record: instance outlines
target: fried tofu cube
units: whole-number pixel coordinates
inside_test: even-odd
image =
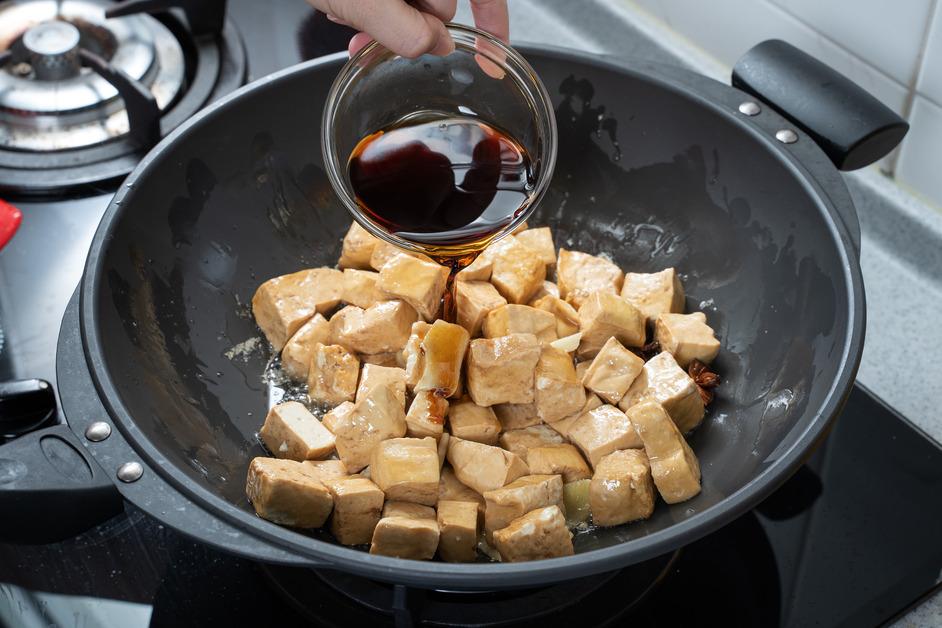
[[[516,404],[506,403],[493,406],[496,415],[502,426],[502,431],[516,430],[538,425],[544,422],[539,416],[535,403]]]
[[[335,434],[343,423],[353,411],[356,406],[353,402],[346,401],[338,405],[325,414],[322,423],[328,430]]]
[[[503,487],[485,492],[485,528],[486,538],[490,541],[492,534],[508,525],[514,520],[535,509],[553,505],[564,508],[563,497],[563,483],[560,475],[529,475],[517,479]]]
[[[613,337],[627,347],[642,347],[645,343],[646,331],[644,318],[636,308],[618,297],[607,293],[595,293],[586,298],[579,310],[581,342],[576,356],[581,360],[594,358],[609,339]]]
[[[698,460],[672,419],[661,405],[651,400],[636,405],[629,409],[630,418],[639,433],[649,460],[653,481],[664,501],[671,504],[688,500],[699,493],[701,474]]]
[[[260,430],[259,435],[264,444],[276,457],[299,461],[323,458],[335,450],[335,437],[302,403],[290,401],[273,406],[267,414],[264,424]]]
[[[371,268],[370,261],[375,247],[381,241],[367,231],[357,223],[353,222],[343,240],[341,256],[338,264],[340,268],[367,269]]]
[[[601,459],[597,466],[590,485],[589,492],[590,505],[594,524],[600,526],[613,526],[650,517],[653,512],[655,504],[654,485],[652,479],[651,469],[647,456],[643,450],[628,449],[615,451]]]
[[[381,241],[377,243],[372,252],[370,260],[370,267],[376,271],[381,271],[385,264],[400,254],[427,262],[432,262],[431,258],[422,254],[402,249],[387,242]]]
[[[401,501],[386,501],[383,508],[381,517],[402,517],[416,519],[436,519],[436,512],[435,508],[428,506],[411,502]]]
[[[469,333],[464,327],[437,319],[430,327],[421,343],[421,353],[424,355],[422,373],[415,386],[415,391],[433,390],[446,397],[451,397],[458,391],[461,380],[461,370],[469,342]]]
[[[527,457],[528,464],[533,474],[558,474],[562,476],[564,484],[593,477],[592,472],[582,455],[573,445],[566,443],[543,446],[538,446],[531,449]]]
[[[306,460],[301,463],[305,472],[315,477],[322,482],[333,479],[343,477],[347,477],[349,474],[345,466],[341,460],[333,459],[327,460]]]
[[[534,402],[534,382],[535,368],[541,353],[541,348],[537,337],[531,334],[522,333],[491,339],[477,339],[470,342],[467,365],[467,386],[470,396],[478,405],[487,406],[504,403],[525,404]]]
[[[556,251],[553,240],[552,233],[549,227],[528,229],[514,234],[514,237],[521,243],[537,253],[543,263],[547,265],[552,265],[556,263]]]
[[[371,542],[374,530],[380,519],[384,501],[383,491],[371,480],[360,476],[352,476],[330,480],[325,483],[333,498],[334,508],[330,523],[330,530],[339,543],[346,545],[359,545]]]
[[[360,376],[359,384],[356,391],[356,400],[358,401],[370,391],[374,386],[386,386],[390,388],[401,402],[404,412],[406,401],[405,369],[395,367],[387,367],[368,364],[363,366]]]
[[[377,444],[372,451],[370,466],[372,480],[385,492],[387,499],[417,503],[432,506],[438,501],[438,488],[440,476],[437,443],[432,437],[424,438],[396,438],[383,441]]]
[[[526,304],[541,286],[546,277],[546,266],[538,253],[516,240],[515,236],[508,236],[490,246],[487,251],[493,267],[490,281],[509,302],[515,304]]]
[[[460,281],[455,284],[455,298],[457,323],[466,329],[473,338],[480,334],[484,320],[488,313],[499,307],[508,303],[489,282],[481,281]]]
[[[619,267],[607,259],[585,253],[560,249],[557,262],[557,281],[561,296],[578,310],[589,296],[599,292],[617,296],[622,288],[624,275]]]
[[[528,458],[528,452],[534,448],[565,443],[563,437],[547,425],[534,425],[525,428],[512,430],[501,433],[499,440],[500,446],[517,455],[526,462]]]
[[[581,380],[584,386],[596,394],[610,404],[617,404],[625,394],[632,383],[642,371],[645,361],[626,348],[613,336],[603,346],[591,363]]]
[[[384,352],[386,353],[368,354],[360,354],[360,360],[363,365],[371,364],[376,366],[401,368],[404,366],[400,362],[400,358],[401,352]]]
[[[343,273],[343,281],[342,302],[365,309],[388,298],[377,286],[379,273],[372,271],[345,269]]]
[[[639,448],[643,446],[641,439],[634,426],[627,416],[616,407],[609,405],[603,405],[582,415],[571,427],[568,434],[570,441],[578,447],[594,468],[603,457],[619,449]]]
[[[579,331],[580,327],[580,321],[578,313],[570,304],[555,296],[550,295],[546,295],[532,302],[532,307],[551,313],[555,318],[557,337],[562,338],[573,335]]]
[[[475,490],[464,484],[457,478],[453,469],[449,466],[444,466],[441,471],[439,489],[439,504],[443,501],[455,501],[468,502],[476,504],[479,512],[479,520],[483,522],[485,500],[481,494]]]
[[[434,391],[421,391],[416,393],[405,418],[407,429],[406,435],[413,438],[433,437],[437,440],[442,437],[445,419],[449,412],[449,403],[447,399],[441,396]]]
[[[550,423],[549,426],[565,438],[569,438],[569,432],[576,421],[588,412],[603,405],[603,401],[594,393],[590,393],[586,395],[586,401],[580,410],[565,418],[555,422]]]
[[[319,343],[324,344],[329,344],[329,323],[320,313],[316,313],[313,317],[304,324],[290,339],[285,345],[281,354],[281,365],[286,374],[294,380],[305,381],[308,377],[311,359],[315,345]]]
[[[337,454],[352,474],[358,472],[369,464],[373,450],[377,444],[388,439],[404,437],[406,430],[405,415],[400,400],[390,388],[385,386],[377,386],[366,393],[351,409],[348,405],[341,413],[336,409],[325,418],[325,424],[335,434]]]
[[[335,405],[347,401],[351,401],[355,398],[357,382],[359,375],[359,359],[340,345],[326,345],[315,343],[309,369],[308,379],[309,395],[314,402]]]
[[[660,314],[671,313],[680,313],[684,312],[685,297],[683,288],[674,268],[668,268],[662,271],[654,273],[626,273],[621,293],[621,297],[636,307],[646,318],[647,322],[653,322]]]
[[[417,321],[411,326],[410,335],[401,353],[406,373],[406,384],[408,389],[412,391],[419,380],[422,374],[424,367],[424,353],[421,349],[421,344],[432,325],[423,321]]]
[[[482,252],[473,262],[458,272],[456,276],[456,281],[460,282],[467,281],[476,281],[489,282],[492,274],[493,264],[489,256]]]
[[[425,321],[433,321],[440,308],[450,271],[445,267],[429,261],[425,261],[406,255],[399,255],[390,260],[380,269],[378,287],[390,298],[402,300],[412,306]]]
[[[408,341],[413,323],[417,320],[418,316],[414,309],[403,301],[393,300],[378,303],[364,310],[355,306],[348,306],[334,314],[330,320],[331,342],[345,347],[351,351],[363,354],[376,354],[401,351]]]
[[[478,509],[476,503],[463,501],[439,500],[437,508],[437,517],[440,533],[438,549],[438,557],[447,562],[473,562],[476,558],[477,554],[476,550],[478,537]]]
[[[276,351],[281,351],[288,340],[316,313],[322,313],[332,310],[340,303],[344,275],[338,270],[326,268],[318,268],[305,270],[273,278],[263,283],[257,290],[252,299],[252,309],[256,322]]]
[[[705,412],[704,404],[696,384],[686,371],[681,368],[669,352],[663,351],[646,362],[641,372],[632,384],[619,404],[620,408],[625,411],[635,405],[644,401],[655,401],[663,406],[682,433],[688,433],[700,424]]]
[[[501,429],[501,424],[490,407],[483,407],[476,405],[471,399],[464,399],[451,405],[448,421],[450,433],[454,436],[465,440],[469,440],[490,445],[496,445]]]
[[[573,555],[574,551],[571,538],[563,512],[558,506],[554,505],[532,511],[510,523],[507,527],[497,531],[493,534],[494,545],[504,562],[517,562],[567,556]]]
[[[550,346],[545,346],[536,367],[534,390],[534,403],[539,417],[546,422],[558,421],[579,410],[585,402],[585,389],[577,377],[572,358],[568,353]]]
[[[559,289],[557,284],[550,281],[544,280],[541,287],[537,289],[537,291],[531,297],[530,305],[535,307],[535,303],[540,299],[546,296],[551,296],[555,298],[559,298]]]
[[[720,343],[715,336],[713,330],[706,322],[706,315],[702,312],[696,312],[689,314],[662,314],[657,317],[655,327],[655,338],[663,351],[667,351],[673,355],[679,366],[685,368],[695,359],[708,365],[717,355],[720,347]]]
[[[404,517],[384,517],[378,523],[373,532],[370,550],[370,554],[417,560],[430,560],[434,555],[439,543],[439,527],[436,519],[419,519]]]
[[[482,494],[487,491],[500,488],[522,476],[530,474],[527,465],[515,454],[497,447],[451,437],[446,460],[452,465],[456,477],[460,482]]]
[[[316,528],[322,526],[331,512],[333,501],[331,494],[319,480],[307,473],[301,463],[291,460],[282,460],[264,457],[258,457],[253,459],[249,466],[246,484],[246,494],[259,516],[275,523],[300,528]]]
[[[542,342],[547,343],[557,339],[556,326],[556,319],[551,313],[524,305],[508,304],[497,307],[489,312],[484,319],[482,330],[484,338],[496,338],[515,333],[529,333],[534,335]]]

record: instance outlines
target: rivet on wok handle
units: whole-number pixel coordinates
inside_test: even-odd
[[[798,138],[797,134],[790,129],[783,129],[776,132],[775,136],[777,140],[785,144],[791,144],[797,142]]]
[[[108,438],[111,434],[111,426],[107,423],[103,421],[97,421],[88,425],[85,431],[85,435],[86,439],[92,442],[101,442]]]
[[[739,112],[745,115],[750,116],[754,116],[759,114],[761,110],[760,106],[755,102],[751,101],[747,101],[740,104],[738,108]]]
[[[116,475],[119,480],[125,483],[131,483],[136,481],[142,477],[144,470],[142,465],[138,462],[128,462],[121,465],[118,469]]]

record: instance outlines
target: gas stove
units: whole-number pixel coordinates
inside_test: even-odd
[[[0,545],[0,625],[172,626],[259,623],[286,625],[526,625],[673,625],[715,620],[727,625],[874,625],[890,620],[938,588],[942,543],[937,532],[942,502],[942,452],[937,444],[859,385],[828,439],[790,481],[752,513],[680,551],[619,572],[538,589],[492,593],[421,591],[336,574],[261,565],[222,553],[184,538],[128,505],[125,513],[73,539],[42,546]],[[23,209],[23,227],[0,256],[0,318],[6,342],[0,354],[0,380],[40,378],[56,384],[56,345],[64,310],[80,277],[91,238],[119,181],[153,145],[199,109],[245,82],[307,59],[344,49],[351,32],[310,9],[303,1],[130,0],[117,4],[96,0],[9,0],[0,3],[0,196]],[[579,38],[540,12],[538,3],[522,0],[512,5],[515,31],[523,39],[550,39],[562,45],[579,45]],[[641,33],[627,28],[617,48],[642,56],[660,54]]]

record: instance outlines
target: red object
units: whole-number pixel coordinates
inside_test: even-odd
[[[13,236],[19,227],[22,221],[22,211],[0,199],[0,248],[3,248]]]

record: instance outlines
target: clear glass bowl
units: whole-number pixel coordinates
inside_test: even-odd
[[[547,91],[529,63],[516,51],[485,32],[464,25],[448,24],[448,29],[455,42],[455,51],[444,57],[425,55],[416,59],[403,58],[373,41],[350,59],[337,76],[328,95],[322,122],[322,151],[327,174],[336,194],[358,223],[375,236],[404,249],[424,253],[438,259],[447,258],[450,247],[467,252],[467,244],[460,247],[434,246],[408,240],[388,231],[371,219],[359,206],[349,176],[348,163],[352,150],[363,137],[418,113],[431,111],[458,116],[471,116],[507,132],[525,148],[530,155],[534,186],[526,203],[502,229],[487,240],[479,243],[481,247],[512,231],[532,213],[548,187],[556,160],[557,134],[554,110]]]

